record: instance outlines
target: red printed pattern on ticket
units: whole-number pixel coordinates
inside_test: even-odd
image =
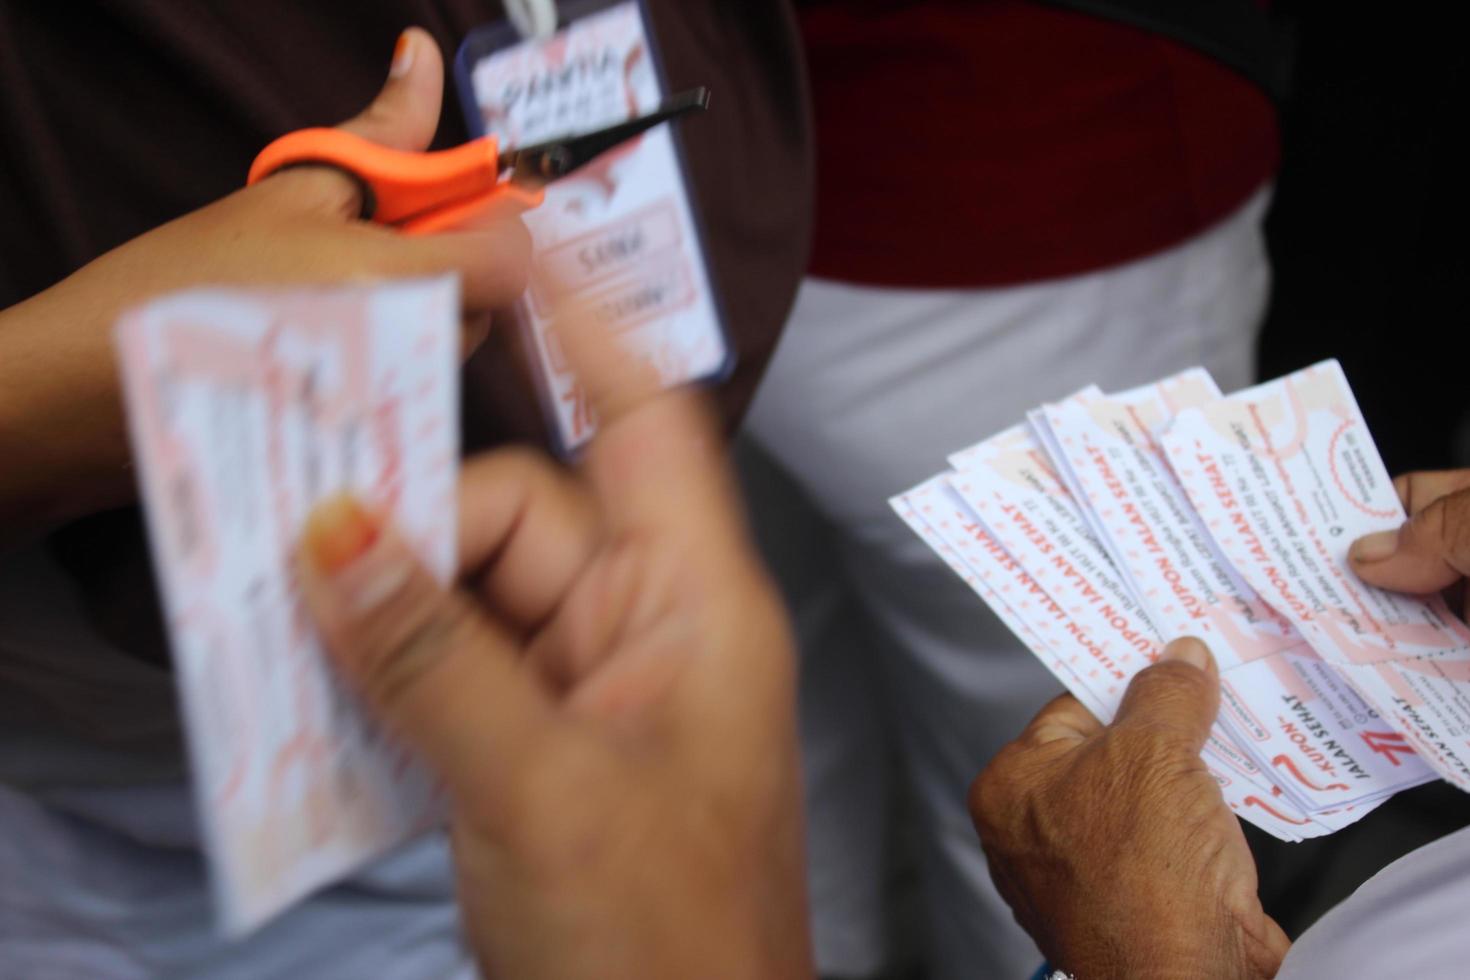
[[[446,279],[349,288],[285,291],[203,290],[164,297],[126,315],[117,330],[126,406],[169,629],[207,852],[222,925],[231,933],[246,932],[313,889],[342,876],[433,821],[439,811],[435,787],[404,750],[370,722],[328,668],[295,586],[292,553],[306,515],[323,498],[346,491],[387,512],[441,578],[452,572],[458,445],[457,405],[458,285]]]

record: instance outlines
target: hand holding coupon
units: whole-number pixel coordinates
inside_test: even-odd
[[[1204,639],[1216,655],[1221,673],[1222,709],[1202,757],[1238,816],[1287,841],[1321,836],[1354,822],[1396,792],[1439,776],[1470,790],[1470,633],[1439,599],[1400,596],[1367,585],[1348,567],[1348,547],[1360,535],[1398,529],[1405,513],[1338,364],[1330,361],[1223,398],[1206,372],[1197,369],[1111,397],[1091,388],[1029,414],[1028,422],[952,455],[950,470],[893,499],[894,508],[992,608],[1082,703],[1103,722],[1114,717],[1130,677],[1157,659],[1164,642],[1189,634]]]
[[[558,320],[604,425],[575,469],[520,447],[486,452],[461,466],[456,446],[458,291],[450,278],[343,288],[278,291],[203,290],[164,297],[127,316],[119,329],[126,395],[172,645],[200,819],[222,926],[238,937],[418,832],[450,824],[469,937],[493,976],[697,976],[707,962],[746,964],[731,976],[807,976],[792,648],[781,607],[744,533],[721,439],[696,393],[661,389],[658,376],[592,320]]]
[[[309,511],[331,495],[350,491],[388,512],[430,569],[447,579],[454,567],[456,477],[458,473],[457,381],[459,289],[453,278],[349,289],[278,291],[207,290],[174,294],[126,316],[117,329],[126,400],[189,741],[195,790],[221,921],[230,932],[246,932],[299,898],[443,818],[437,792],[426,772],[366,718],[327,667],[317,635],[305,618],[291,557]]]
[[[124,317],[117,333],[129,422],[169,625],[203,831],[222,924],[229,933],[247,932],[315,889],[336,880],[415,833],[443,822],[441,791],[404,748],[383,736],[331,673],[305,610],[292,557],[306,515],[324,500],[345,492],[372,504],[441,580],[455,571],[460,283],[448,278],[294,290],[197,290],[159,298]],[[353,210],[402,234],[372,230],[376,242],[474,243],[461,228],[491,221],[499,202],[542,207],[527,216],[538,257],[520,309],[559,448],[580,450],[595,429],[592,400],[553,331],[553,299],[576,306],[643,359],[670,386],[716,376],[732,364],[709,281],[675,136],[662,122],[707,103],[702,88],[668,99],[640,7],[619,0],[543,39],[520,42],[505,25],[477,30],[460,53],[459,74],[480,140],[429,155],[345,129],[309,129],[285,135],[263,151],[249,179],[264,189],[281,169],[325,166],[351,176]],[[403,65],[415,64],[411,32]],[[430,87],[437,112],[437,60]]]

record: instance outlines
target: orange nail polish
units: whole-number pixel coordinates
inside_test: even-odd
[[[410,33],[406,30],[399,35],[395,45],[389,73],[390,77],[400,77],[408,72],[413,62],[413,54]]]
[[[369,550],[377,540],[380,532],[380,524],[376,518],[353,498],[344,494],[330,499],[317,506],[308,518],[303,537],[303,550],[317,570],[327,575],[333,575],[354,562]]]

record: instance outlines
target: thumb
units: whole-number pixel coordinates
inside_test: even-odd
[[[527,761],[548,730],[549,701],[528,670],[522,669],[511,638],[462,593],[439,585],[401,538],[350,498],[340,497],[319,506],[310,517],[303,538],[299,565],[306,606],[317,624],[331,660],[361,696],[371,712],[421,754],[458,801],[484,817],[502,811]]]
[[[1360,578],[1368,584],[1395,591],[1424,594],[1436,592],[1453,584],[1466,575],[1470,565],[1470,489],[1464,489],[1440,498],[1417,512],[1398,529],[1367,535],[1354,542],[1349,552],[1350,563]]]
[[[377,96],[369,106],[356,116],[342,124],[340,128],[391,148],[407,151],[422,151],[428,147],[438,126],[443,96],[443,61],[437,42],[422,28],[410,27],[400,34],[395,46],[387,80]]]
[[[1159,662],[1138,673],[1129,685],[1113,724],[1115,728],[1142,728],[1159,734],[1196,756],[1204,747],[1218,712],[1219,702],[1218,670],[1207,646],[1195,637],[1183,637],[1172,642],[1165,648]]]

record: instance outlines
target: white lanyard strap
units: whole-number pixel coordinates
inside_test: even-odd
[[[556,0],[502,0],[508,18],[525,39],[545,39],[556,32],[558,19]]]

